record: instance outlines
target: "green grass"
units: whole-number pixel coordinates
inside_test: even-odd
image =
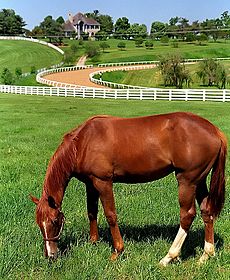
[[[110,45],[110,48],[105,51],[105,53],[102,52],[96,61],[94,61],[94,64],[99,63],[112,63],[121,62],[142,61],[146,61],[159,60],[159,57],[174,53],[180,54],[184,59],[193,58],[205,58],[230,57],[230,41],[215,42],[210,42],[204,45],[200,45],[196,43],[192,44],[191,43],[179,42],[178,44],[179,48],[174,48],[170,42],[168,45],[162,45],[159,41],[154,41],[154,45],[153,49],[146,49],[143,43],[143,47],[136,48],[134,41],[128,40],[125,41],[126,45],[126,50],[118,50],[117,45],[120,41],[120,40],[111,39],[106,42]],[[88,64],[92,62],[91,60],[88,60]],[[99,44],[101,42],[95,42],[95,44]]]
[[[160,72],[157,67],[153,69],[140,70],[126,71],[119,71],[107,72],[103,73],[102,78],[102,80],[111,82],[116,83],[129,85],[149,87],[155,87],[164,88],[163,81]],[[197,62],[196,64],[190,65],[186,65],[187,70],[188,69],[192,79],[191,85],[190,83],[189,87],[192,88],[203,88],[205,87],[199,79],[196,73],[198,71],[199,65]],[[228,61],[222,61],[219,63],[223,64],[228,74],[228,81],[230,81],[230,62]],[[226,88],[230,88],[230,83],[227,83]],[[214,88],[218,88],[213,86],[214,87],[206,87],[211,89]],[[184,88],[186,87],[184,84]]]
[[[85,190],[84,185],[76,180],[72,180],[67,189],[63,204],[63,211],[66,217],[66,222],[60,243],[63,254],[56,262],[50,263],[43,256],[43,242],[39,229],[35,223],[34,214],[35,207],[28,198],[29,192],[40,197],[47,165],[50,158],[60,142],[63,134],[79,124],[89,117],[96,114],[109,114],[129,117],[174,111],[190,111],[207,118],[222,129],[230,140],[230,103],[137,101],[99,100],[49,97],[25,96],[0,94],[0,117],[1,121],[0,132],[0,191],[1,195],[0,212],[0,279],[61,279],[158,279],[230,279],[230,234],[229,205],[230,201],[229,190],[229,161],[227,167],[227,193],[225,207],[215,226],[216,256],[203,266],[199,267],[197,261],[201,255],[204,242],[203,229],[203,224],[199,215],[195,220],[189,235],[182,250],[182,262],[173,264],[164,269],[159,267],[158,262],[167,252],[175,236],[179,219],[179,209],[176,182],[173,175],[152,183],[132,185],[116,184],[114,187],[119,223],[125,243],[125,252],[117,261],[112,263],[109,259],[111,252],[111,239],[101,206],[99,215],[100,241],[96,246],[89,245],[89,228],[86,211]]]
[[[4,40],[0,40],[0,73],[2,73],[2,70],[7,67],[14,73],[16,67],[21,67],[23,73],[31,72],[31,66],[35,66],[37,70],[45,67],[49,67],[57,64],[61,62],[63,58],[61,54],[54,50],[46,46],[36,43],[25,41]]]

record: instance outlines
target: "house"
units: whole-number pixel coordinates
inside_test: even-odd
[[[100,31],[100,25],[97,21],[92,18],[89,18],[81,13],[78,13],[74,16],[71,14],[68,15],[69,18],[68,19],[64,24],[64,28],[65,36],[71,36],[75,31],[76,35],[76,38],[80,39],[82,34],[88,34],[89,38],[94,38],[95,34],[99,31]]]

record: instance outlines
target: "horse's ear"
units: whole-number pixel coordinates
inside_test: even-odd
[[[59,208],[58,207],[53,197],[52,196],[48,196],[48,203],[51,208],[55,209]]]
[[[39,203],[39,199],[35,197],[30,194],[30,199],[37,205]]]

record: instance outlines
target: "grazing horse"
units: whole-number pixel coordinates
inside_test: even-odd
[[[166,114],[133,118],[123,118],[108,116],[94,116],[66,135],[51,159],[46,173],[41,200],[31,196],[36,205],[36,220],[41,230],[45,244],[45,255],[53,258],[57,258],[57,242],[60,237],[64,222],[64,216],[61,209],[64,193],[70,179],[74,177],[85,183],[87,195],[87,207],[90,226],[90,241],[95,242],[99,239],[97,223],[98,203],[99,197],[112,235],[114,251],[110,259],[115,259],[124,249],[124,244],[119,230],[114,200],[113,187],[113,182],[130,183],[143,183],[163,178],[174,171],[179,187],[180,221],[180,228],[168,253],[159,263],[164,266],[179,256],[184,241],[196,214],[195,199],[199,203],[205,227],[205,239],[204,252],[200,260],[201,264],[211,256],[215,255],[214,246],[214,232],[213,223],[220,213],[224,203],[225,187],[225,166],[227,150],[227,140],[221,131],[207,120],[191,113],[179,112]],[[206,183],[207,176],[212,169],[209,192]]]

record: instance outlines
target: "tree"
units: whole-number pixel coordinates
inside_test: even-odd
[[[39,26],[42,31],[42,33],[48,37],[49,37],[51,43],[53,35],[54,36],[59,36],[63,29],[62,30],[62,26],[60,22],[61,20],[59,16],[58,20],[59,18],[59,21],[54,20],[52,17],[53,16],[48,15],[50,16],[45,17],[43,21],[41,22]]]
[[[145,42],[145,46],[148,50],[149,49],[153,48],[153,41],[152,40],[148,40]]]
[[[119,48],[117,49],[124,50],[125,50],[126,46],[125,42],[121,41],[122,42],[119,42],[117,46]]]
[[[200,45],[202,45],[202,42],[208,41],[208,37],[205,33],[201,33],[201,34],[197,36],[197,39]]]
[[[124,39],[128,39],[130,37],[127,34],[130,27],[129,19],[125,17],[121,17],[123,18],[118,18],[118,20],[116,22],[114,27],[115,31],[115,38],[119,38],[119,37]]]
[[[204,85],[210,86],[214,86],[215,85],[220,88],[225,88],[227,80],[227,74],[223,66],[218,62],[213,59],[207,59],[199,63],[199,70],[197,71],[197,75]]]
[[[11,9],[2,9],[0,12],[0,34],[5,35],[15,35],[22,34],[24,31],[23,27],[26,25],[24,21],[21,16],[15,14],[15,11]]]
[[[107,49],[110,48],[110,45],[106,42],[101,42],[99,45],[99,46],[103,51],[104,53],[106,48]]]
[[[160,40],[162,44],[163,44],[167,45],[169,42],[169,37],[167,36],[162,36]]]
[[[151,34],[155,33],[159,33],[159,35],[163,35],[161,34],[164,33],[166,29],[166,24],[158,21],[156,21],[152,23],[151,28]]]
[[[182,88],[185,82],[188,86],[191,81],[191,78],[183,63],[182,59],[177,55],[172,55],[172,56],[161,58],[158,65],[164,82],[164,86],[174,86],[177,88]]]
[[[92,58],[99,55],[99,47],[92,43],[93,42],[88,42],[85,46],[85,54],[90,58]]]
[[[136,47],[141,47],[144,41],[142,37],[138,37],[135,39],[135,43]]]
[[[22,75],[22,69],[19,67],[18,66],[15,70],[15,74],[18,80],[19,79],[20,79]]]
[[[139,37],[143,38],[146,38],[147,36],[147,29],[146,25],[142,24],[141,25],[137,23],[135,23],[131,25],[127,32],[130,36],[131,37],[138,38],[136,37],[141,38]]]
[[[13,74],[11,72],[8,68],[4,68],[1,76],[3,84],[8,85],[9,85],[13,84],[14,80]]]

